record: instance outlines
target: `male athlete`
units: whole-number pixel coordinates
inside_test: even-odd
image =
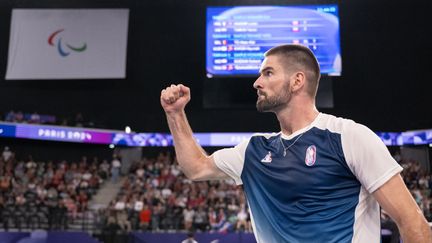
[[[258,97],[256,105],[260,112],[275,112],[282,132],[269,134],[257,134],[233,148],[221,149],[209,157],[194,139],[184,109],[190,98],[190,89],[182,84],[169,86],[161,92],[161,104],[166,114],[169,127],[174,139],[177,159],[187,177],[193,180],[203,180],[233,178],[238,185],[243,184],[246,197],[249,204],[255,236],[259,243],[300,242],[335,242],[380,243],[380,205],[398,225],[404,243],[415,243],[432,242],[431,232],[425,219],[406,187],[400,175],[402,169],[391,156],[383,143],[370,129],[351,120],[343,119],[319,112],[315,106],[315,98],[320,77],[320,69],[317,61],[310,49],[301,45],[281,45],[267,51],[260,70],[260,75],[254,84]]]

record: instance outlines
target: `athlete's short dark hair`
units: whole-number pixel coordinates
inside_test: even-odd
[[[310,97],[315,97],[318,87],[320,76],[320,67],[318,62],[315,56],[311,50],[307,47],[299,44],[287,44],[283,45],[280,45],[272,48],[265,53],[265,57],[271,56],[273,55],[278,56],[282,59],[286,66],[288,71],[302,71],[305,73],[308,84],[309,83],[307,92],[312,96]]]

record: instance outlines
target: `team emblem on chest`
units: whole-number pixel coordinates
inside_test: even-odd
[[[313,166],[315,164],[316,160],[316,146],[314,145],[312,145],[307,148],[305,158],[305,164],[308,166]]]

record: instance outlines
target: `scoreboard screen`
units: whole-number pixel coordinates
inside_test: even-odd
[[[332,76],[340,76],[342,70],[339,27],[338,5],[307,5],[285,6],[247,6],[207,7],[206,38],[206,70],[208,78],[234,76],[258,76],[260,65],[264,57],[264,53],[272,47],[282,44],[300,44],[309,47],[315,54],[319,62],[322,74]]]

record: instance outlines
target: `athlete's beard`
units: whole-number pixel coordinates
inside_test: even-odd
[[[279,93],[269,97],[265,92],[262,92],[258,91],[258,93],[264,97],[260,100],[259,96],[258,99],[256,103],[257,110],[260,112],[274,112],[278,110],[278,108],[282,107],[287,104],[290,100],[292,96],[292,93],[290,89],[289,83],[286,83],[282,89]]]

